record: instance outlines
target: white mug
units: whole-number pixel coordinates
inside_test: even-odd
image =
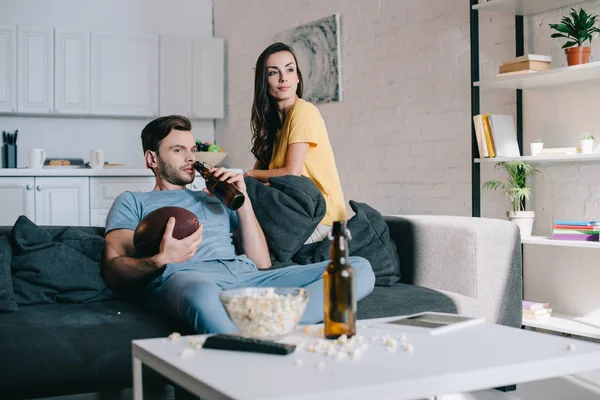
[[[44,150],[42,149],[29,149],[28,154],[28,168],[33,169],[42,169],[45,161],[46,159],[46,154]]]
[[[90,163],[90,167],[92,168],[96,168],[100,169],[104,167],[104,154],[103,150],[97,149],[90,149],[89,153]]]

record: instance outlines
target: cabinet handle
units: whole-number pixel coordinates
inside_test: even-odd
[[[27,190],[31,190],[33,189],[33,185],[31,184],[27,184],[26,187]]]
[[[36,188],[37,190],[38,191],[42,191],[43,189],[43,187],[40,183],[39,186],[38,184]]]
[[[53,109],[50,108],[48,109],[49,113],[53,113]]]
[[[15,108],[11,108],[11,110],[10,108],[11,112],[14,112],[12,113],[16,112]]]

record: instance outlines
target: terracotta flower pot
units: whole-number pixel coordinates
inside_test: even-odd
[[[591,47],[583,47],[577,46],[575,47],[565,48],[565,52],[567,56],[567,61],[569,66],[589,63],[590,58],[591,54]]]

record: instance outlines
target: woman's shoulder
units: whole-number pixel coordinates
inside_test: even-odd
[[[303,99],[298,99],[294,105],[291,114],[295,116],[310,116],[321,117],[320,111],[318,109],[315,105]]]

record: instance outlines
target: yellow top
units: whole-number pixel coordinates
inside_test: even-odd
[[[298,99],[288,114],[282,128],[277,134],[269,169],[284,168],[288,145],[295,143],[309,143],[309,149],[302,170],[302,175],[313,180],[323,195],[326,202],[326,214],[320,224],[332,226],[334,221],[346,221],[347,215],[343,194],[335,161],[324,120],[316,107],[312,104],[302,99]]]

